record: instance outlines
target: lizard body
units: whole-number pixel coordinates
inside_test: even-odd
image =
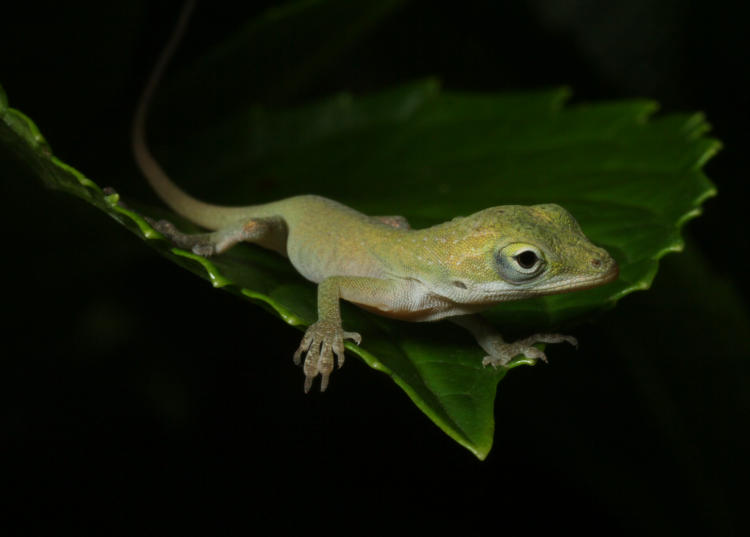
[[[411,229],[402,217],[371,217],[322,196],[301,195],[265,204],[242,207],[215,206],[193,198],[174,184],[152,156],[146,143],[145,122],[149,101],[165,66],[183,30],[193,2],[189,2],[142,95],[133,124],[133,145],[136,161],[156,192],[172,210],[212,232],[191,235],[183,234],[167,221],[155,222],[155,227],[178,245],[204,256],[220,254],[240,242],[252,242],[285,255],[300,274],[318,285],[318,320],[308,328],[293,358],[299,364],[304,356],[305,391],[309,391],[314,377],[321,375],[321,390],[325,390],[337,356],[339,366],[344,362],[344,339],[360,342],[360,334],[343,331],[339,303],[341,298],[381,315],[409,321],[433,321],[450,318],[470,331],[488,354],[483,363],[502,367],[518,354],[545,360],[544,353],[532,345],[538,343],[576,342],[573,337],[554,334],[540,334],[509,344],[475,313],[500,302],[590,288],[616,279],[618,266],[607,252],[589,242],[572,216],[557,204],[494,207],[424,229]]]

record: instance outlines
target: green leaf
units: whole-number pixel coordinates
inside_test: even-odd
[[[225,203],[256,203],[307,192],[328,196],[369,214],[403,214],[417,228],[494,205],[557,202],[573,212],[588,236],[613,254],[622,268],[619,281],[598,289],[501,305],[486,314],[501,327],[531,332],[607,308],[629,292],[650,287],[663,254],[682,249],[681,226],[699,213],[701,203],[716,192],[700,168],[719,148],[718,142],[704,136],[708,126],[700,114],[651,117],[657,106],[651,101],[626,101],[564,106],[567,90],[504,94],[443,93],[436,81],[425,80],[363,97],[342,94],[310,105],[281,109],[259,108],[242,101],[193,129],[169,129],[168,119],[180,114],[180,101],[198,98],[200,89],[184,81],[183,99],[158,101],[158,121],[153,124],[155,153],[172,176],[189,190]],[[386,320],[344,304],[345,328],[363,333],[363,347],[346,346],[373,368],[388,374],[442,430],[483,460],[491,449],[494,430],[493,408],[497,385],[509,369],[486,369],[481,366],[483,353],[468,335],[448,324],[409,324]],[[69,192],[100,208],[176,263],[222,287],[258,303],[293,326],[304,327],[315,320],[315,287],[301,278],[282,257],[252,246],[240,246],[210,261],[170,246],[142,217],[169,218],[189,230],[190,225],[166,211],[142,205],[127,196],[105,192],[83,174],[55,158],[34,123],[19,111],[11,109],[0,89],[0,142],[23,160],[48,186]],[[270,17],[255,24],[253,32],[284,19]],[[170,85],[172,95],[181,93],[180,82]],[[533,362],[517,359],[510,368]]]

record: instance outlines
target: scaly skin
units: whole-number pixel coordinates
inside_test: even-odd
[[[589,288],[612,281],[617,275],[617,265],[607,252],[589,242],[572,216],[557,204],[495,207],[422,230],[408,229],[403,220],[392,217],[369,217],[334,201],[307,194],[264,205],[241,208],[211,207],[198,217],[171,200],[165,200],[173,209],[205,226],[219,228],[213,233],[186,236],[164,221],[155,225],[174,242],[203,256],[222,252],[240,242],[256,242],[287,256],[298,272],[318,285],[318,321],[309,327],[293,359],[299,364],[304,353],[305,392],[310,390],[314,377],[321,375],[321,390],[325,390],[337,356],[339,367],[343,362],[345,339],[361,342],[360,334],[343,331],[338,300],[344,299],[379,314],[401,320],[432,321],[449,318],[470,331],[487,353],[484,365],[503,366],[520,353],[532,359],[547,359],[534,343],[576,342],[572,337],[553,334],[539,334],[514,343],[507,343],[473,313],[501,302]]]
[[[243,207],[223,207],[204,203],[186,194],[174,184],[149,152],[145,135],[145,121],[151,97],[184,29],[194,2],[187,1],[177,25],[144,90],[133,122],[133,149],[137,163],[158,195],[177,213],[214,232],[191,235],[180,233],[169,221],[154,222],[155,227],[176,244],[203,256],[220,254],[240,242],[255,243],[283,254],[304,277],[318,284],[318,320],[308,328],[293,358],[296,364],[304,357],[305,391],[309,391],[315,377],[321,375],[321,391],[325,390],[337,356],[340,367],[344,359],[344,340],[351,339],[360,344],[360,334],[343,331],[339,300],[344,299],[381,315],[409,321],[433,321],[450,318],[470,331],[487,354],[484,365],[505,366],[515,355],[547,360],[534,343],[577,342],[569,336],[541,334],[508,344],[487,323],[473,313],[505,301],[590,288],[616,279],[618,266],[608,253],[589,242],[572,216],[559,205],[511,206],[494,207],[426,229],[412,230],[403,216],[369,217],[332,200],[312,195],[298,196],[262,205]]]

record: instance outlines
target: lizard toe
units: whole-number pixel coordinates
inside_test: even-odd
[[[334,323],[319,321],[308,327],[299,346],[293,356],[294,363],[298,365],[302,362],[302,357],[304,353],[303,369],[305,376],[305,393],[309,392],[315,377],[321,375],[321,391],[325,391],[328,385],[330,376],[336,364],[340,367],[343,365],[345,356],[344,339],[352,339],[358,344],[361,340],[361,336],[353,332],[346,332]]]

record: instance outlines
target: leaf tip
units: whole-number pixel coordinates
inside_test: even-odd
[[[635,118],[636,122],[642,124],[647,122],[652,116],[658,112],[661,107],[660,102],[653,100],[643,100],[640,108],[636,114]]]
[[[489,450],[486,451],[482,450],[472,450],[473,454],[480,460],[478,461],[485,461],[489,453]]]
[[[723,144],[720,140],[711,138],[709,142],[701,155],[697,159],[695,164],[694,169],[700,169],[723,148]],[[714,196],[716,192],[714,188]]]
[[[559,110],[563,108],[567,102],[571,99],[573,95],[573,89],[569,86],[561,86],[554,91],[552,99],[552,104],[553,110]]]
[[[683,214],[678,220],[676,224],[676,228],[680,229],[689,221],[701,215],[702,211],[701,207],[695,207],[695,208]],[[662,255],[669,252],[679,252],[683,250],[684,244],[680,243],[679,245],[674,245],[671,247],[664,248]],[[709,192],[706,192],[698,203],[702,203],[702,200],[706,199],[711,196]]]
[[[485,461],[489,454],[492,448],[493,444],[494,433],[489,436],[489,437],[487,442],[483,442],[480,444],[475,444],[467,442],[459,442],[462,446],[468,450],[480,461]]]

